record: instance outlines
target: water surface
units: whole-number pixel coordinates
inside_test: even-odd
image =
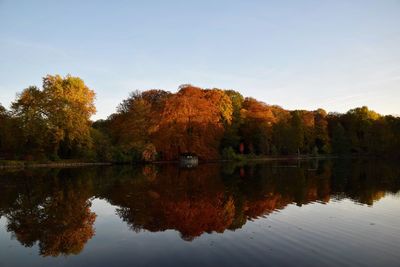
[[[57,169],[30,169],[22,171],[1,171],[0,176],[0,266],[218,266],[263,266],[267,265],[326,266],[400,266],[400,168],[397,162],[386,162],[359,160],[347,161],[274,161],[247,165],[227,164],[205,164],[193,169],[182,169],[175,165],[152,165],[136,167],[115,166]]]

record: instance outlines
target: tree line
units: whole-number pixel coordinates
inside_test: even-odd
[[[110,115],[106,120],[90,121],[91,116],[96,112],[94,91],[86,86],[82,78],[70,76],[48,75],[43,78],[42,88],[31,86],[19,93],[9,110],[0,105],[0,159],[45,160],[74,159],[97,161],[130,162],[162,160],[176,160],[181,154],[188,153],[197,155],[201,160],[228,159],[241,159],[247,157],[289,155],[359,155],[393,157],[400,157],[400,118],[391,115],[383,116],[365,107],[352,109],[345,113],[327,113],[323,108],[314,111],[300,110],[286,110],[279,106],[267,104],[250,97],[245,97],[235,90],[203,89],[189,84],[180,86],[178,92],[174,93],[157,89],[133,92],[119,104],[115,113]]]

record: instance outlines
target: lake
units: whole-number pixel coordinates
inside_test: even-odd
[[[173,164],[137,166],[110,166],[55,169],[0,170],[0,266],[232,266],[400,266],[400,166],[398,161],[349,160],[256,162],[244,165],[231,163],[204,164],[192,169],[185,169]]]

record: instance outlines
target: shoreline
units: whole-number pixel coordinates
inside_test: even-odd
[[[104,162],[46,162],[42,163],[21,161],[7,161],[0,161],[0,170],[5,169],[14,169],[37,168],[63,168],[74,167],[97,166],[126,165],[132,165],[155,164],[173,164],[171,163],[179,164],[179,160],[146,162],[126,163]],[[339,156],[334,155],[324,156],[285,156],[245,158],[242,160],[236,160],[232,159],[230,160],[222,159],[208,160],[200,161],[200,164],[219,163],[230,162],[243,163],[261,161],[269,161],[292,160],[304,160],[327,159],[332,159],[339,158]]]
[[[3,162],[5,163],[0,162],[0,170],[5,169],[15,169],[36,168],[56,168],[60,167],[61,168],[74,167],[95,166],[100,166],[113,165],[113,163],[109,162],[59,162],[37,163],[33,163],[21,161],[12,161],[12,163]]]
[[[161,161],[125,163],[117,162],[67,162],[69,161],[61,162],[32,162],[13,160],[0,160],[0,170],[11,169],[43,168],[63,168],[74,167],[97,166],[133,165],[158,164],[179,164],[179,160]],[[319,160],[342,159],[376,159],[378,158],[373,156],[359,155],[321,155],[317,156],[307,155],[289,155],[285,156],[273,156],[269,157],[267,156],[243,158],[242,160],[228,159],[203,160],[199,161],[199,164],[210,164],[231,162],[238,163],[246,163],[268,161],[274,161],[297,160],[295,161],[304,160]]]

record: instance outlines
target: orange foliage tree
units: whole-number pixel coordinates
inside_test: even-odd
[[[246,98],[243,103],[243,107],[241,111],[241,114],[243,122],[240,132],[246,147],[246,152],[261,154],[268,154],[273,153],[272,140],[272,125],[275,124],[282,119],[288,117],[288,112],[277,106],[271,106],[252,98]]]
[[[153,139],[158,151],[162,153],[164,159],[175,159],[182,153],[193,153],[204,159],[214,159],[219,157],[219,144],[224,133],[224,125],[231,123],[232,115],[232,104],[230,98],[221,90],[216,89],[206,90],[188,85],[181,87],[180,91],[167,99],[159,124],[154,132]]]

